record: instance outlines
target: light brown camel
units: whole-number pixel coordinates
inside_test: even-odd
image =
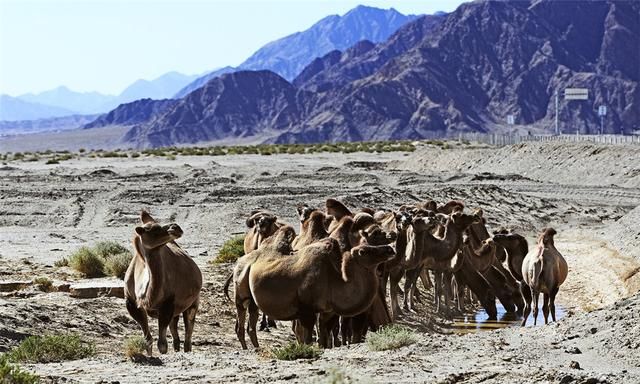
[[[550,311],[553,322],[556,321],[555,310],[555,298],[558,292],[560,286],[566,279],[568,272],[568,266],[565,259],[555,247],[554,241],[554,237],[557,233],[555,229],[551,228],[545,228],[539,236],[535,249],[528,253],[523,262],[522,267],[522,274],[524,281],[529,287],[531,291],[533,306],[534,326],[537,322],[539,294],[543,292],[543,312],[545,324],[548,324],[548,316]],[[531,302],[527,302],[522,323],[524,327],[531,310]]]
[[[279,227],[276,216],[268,211],[262,210],[255,210],[251,212],[250,217],[245,221],[248,229],[244,239],[244,252],[247,254],[258,248],[263,241],[275,233]]]
[[[328,219],[333,221],[333,217],[327,217],[322,211],[314,210],[305,221],[301,223],[301,230],[299,234],[292,243],[293,250],[298,250],[304,247],[329,236],[329,234],[326,229]]]
[[[147,353],[151,356],[153,339],[148,326],[148,316],[158,319],[159,334],[157,344],[159,352],[163,354],[167,352],[167,343],[166,332],[168,326],[172,335],[174,351],[180,351],[180,341],[178,333],[178,318],[182,314],[185,327],[184,352],[190,352],[192,348],[191,342],[202,284],[202,274],[194,261],[174,242],[184,234],[182,230],[177,224],[159,225],[146,211],[142,211],[140,217],[143,225],[136,227],[133,242],[135,254],[126,272],[124,289],[127,311],[141,327],[147,343]]]
[[[245,338],[245,324],[247,309],[249,311],[250,316],[255,316],[255,321],[250,317],[248,332],[252,343],[257,349],[258,344],[255,326],[258,316],[256,305],[251,295],[249,284],[249,272],[253,264],[259,257],[285,257],[290,256],[292,251],[291,244],[295,236],[295,230],[290,226],[283,226],[272,236],[266,239],[259,248],[239,258],[236,263],[232,276],[226,282],[224,288],[224,295],[230,300],[228,289],[231,281],[233,281],[234,287],[234,300],[237,312],[237,318],[235,330],[243,349],[247,349]]]
[[[327,230],[330,234],[344,216],[349,216],[353,217],[354,215],[344,204],[339,201],[335,199],[330,198],[325,201],[325,209],[326,215],[330,216],[335,219],[329,223]]]
[[[341,255],[338,243],[335,239],[328,238],[310,245],[300,250],[298,257],[259,257],[252,266],[249,273],[250,289],[257,306],[271,317],[282,320],[300,320],[303,341],[307,344],[311,343],[311,335],[317,313],[333,313],[346,316],[354,316],[366,310],[372,303],[378,291],[379,280],[376,274],[376,267],[394,256],[393,248],[389,246],[359,246]],[[321,335],[319,340],[327,340],[326,336]],[[320,330],[327,329],[321,325]],[[338,266],[335,261],[341,261]]]

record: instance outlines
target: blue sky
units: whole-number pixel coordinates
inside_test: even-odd
[[[331,14],[343,14],[360,3],[385,9],[392,7],[403,13],[424,14],[441,10],[450,12],[464,1],[457,0],[183,0],[0,0],[0,93],[15,96],[29,92],[38,92],[63,85],[77,91],[96,91],[116,95],[138,78],[152,79],[173,70],[188,74],[197,74],[227,65],[238,65],[252,53],[266,43],[289,34],[306,29],[321,18]]]

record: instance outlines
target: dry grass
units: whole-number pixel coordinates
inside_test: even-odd
[[[39,382],[39,377],[21,369],[18,365],[10,363],[6,355],[0,355],[0,383],[19,384],[34,384]]]
[[[300,344],[296,342],[292,342],[280,348],[276,348],[271,351],[273,356],[280,360],[287,360],[310,359],[314,359],[319,357],[323,353],[318,347],[311,345],[304,344]]]
[[[141,336],[133,336],[129,337],[125,340],[124,349],[124,353],[127,358],[134,360],[138,360],[145,355],[147,346],[146,340]]]
[[[236,261],[240,257],[244,255],[244,236],[237,236],[230,239],[225,242],[219,251],[217,257],[213,261],[213,263],[231,263]]]
[[[57,267],[65,266],[67,265],[82,273],[88,278],[97,277],[101,277],[107,275],[123,279],[132,257],[131,252],[125,247],[113,241],[103,241],[97,243],[91,248],[84,246],[79,249],[70,256],[55,263]]]
[[[53,291],[53,283],[49,278],[45,277],[38,277],[33,280],[33,282],[37,287],[40,290],[44,292],[49,292]]]
[[[410,329],[397,325],[390,325],[392,326],[385,327],[374,333],[370,333],[367,337],[366,342],[370,350],[375,351],[380,351],[397,349],[414,343],[417,341],[417,335]]]
[[[47,336],[31,336],[22,341],[17,347],[7,354],[9,360],[18,362],[35,363],[47,363],[81,359],[95,355],[95,347],[93,343],[83,340],[79,335],[49,335]]]

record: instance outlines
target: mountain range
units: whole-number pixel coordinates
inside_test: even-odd
[[[550,131],[555,114],[554,94],[567,88],[582,87],[589,89],[589,101],[560,101],[561,130],[566,131],[596,132],[600,123],[597,111],[599,105],[609,106],[605,130],[608,134],[635,130],[640,120],[640,50],[631,48],[640,46],[640,2],[608,1],[567,1],[533,0],[516,2],[478,1],[463,4],[454,12],[445,16],[424,16],[402,27],[383,43],[359,42],[344,51],[332,51],[310,63],[292,82],[271,71],[239,71],[214,78],[153,119],[132,127],[122,140],[128,145],[157,146],[251,136],[278,143],[330,141],[409,139],[448,135],[461,131],[494,132],[511,128],[505,124],[508,115],[514,115],[518,127]]]
[[[240,70],[270,70],[291,81],[314,59],[334,50],[345,50],[361,40],[369,40],[373,42],[381,42],[385,40],[399,28],[409,22],[416,19],[417,15],[405,15],[392,8],[387,10],[360,5],[341,16],[337,15],[330,15],[320,20],[304,31],[295,33],[269,43],[258,50],[237,67],[225,67],[211,72],[199,78],[178,92],[174,97],[181,98],[204,85],[207,81],[227,73]]]
[[[96,92],[77,92],[63,86],[36,94],[30,93],[14,97],[3,95],[0,101],[0,121],[34,120],[38,119],[79,114],[93,114],[107,112],[121,104],[144,98],[163,99],[170,98],[177,92],[197,77],[174,72],[170,72],[152,80],[137,80],[126,88],[118,95],[107,95]]]

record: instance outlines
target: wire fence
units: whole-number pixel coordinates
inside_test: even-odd
[[[509,135],[493,134],[471,133],[459,133],[457,137],[453,137],[461,141],[465,140],[500,146],[516,144],[524,142],[552,141],[571,142],[590,142],[608,144],[633,144],[640,145],[640,136],[636,135]]]

